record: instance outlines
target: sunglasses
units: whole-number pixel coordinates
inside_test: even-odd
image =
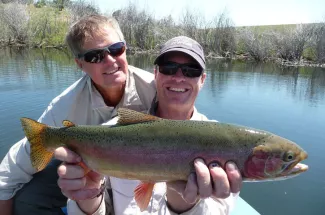
[[[175,75],[180,67],[182,72],[182,73],[185,77],[194,78],[199,77],[201,76],[203,71],[201,67],[199,65],[191,63],[184,64],[180,64],[173,62],[166,62],[161,65],[159,65],[159,72],[165,75]]]
[[[113,57],[117,57],[123,54],[126,48],[126,43],[121,41],[110,45],[106,47],[95,49],[89,50],[82,54],[78,54],[78,58],[83,60],[89,63],[98,63],[102,62],[105,57],[105,54],[106,52]]]

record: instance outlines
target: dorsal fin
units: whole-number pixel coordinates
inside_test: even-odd
[[[145,122],[159,120],[161,120],[161,118],[157,117],[152,115],[146,114],[129,109],[125,108],[119,108],[117,112],[118,112],[119,119],[118,120],[118,124],[123,125],[133,124]]]
[[[76,125],[74,123],[68,120],[63,120],[62,123],[65,127],[73,127]]]

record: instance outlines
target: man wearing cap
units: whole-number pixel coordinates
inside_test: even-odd
[[[105,192],[101,195],[99,188],[96,198],[86,198],[84,193],[91,192],[100,186],[102,177],[94,171],[92,177],[83,177],[83,173],[77,165],[70,165],[77,162],[78,155],[62,147],[57,149],[55,154],[56,158],[66,162],[60,166],[58,171],[62,172],[58,181],[62,191],[67,197],[75,199],[68,201],[68,214],[114,214],[118,215],[129,214],[228,214],[234,205],[234,201],[238,195],[242,181],[240,173],[234,163],[228,162],[224,170],[215,163],[206,164],[203,159],[195,159],[194,164],[196,172],[189,175],[187,182],[180,181],[156,184],[148,208],[142,212],[137,206],[133,194],[135,187],[141,182],[134,180],[129,180],[109,177],[109,184]],[[205,116],[199,113],[194,106],[195,100],[204,83],[206,76],[204,72],[205,66],[205,60],[203,50],[200,44],[188,37],[180,36],[167,41],[161,48],[159,56],[155,59],[155,79],[157,90],[157,94],[149,113],[162,118],[181,120],[208,120]],[[114,119],[105,125],[114,124],[118,120]]]

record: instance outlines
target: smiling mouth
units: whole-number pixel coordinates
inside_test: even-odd
[[[183,93],[188,91],[188,89],[182,88],[178,88],[168,87],[167,90],[170,91],[174,92]]]
[[[108,72],[105,72],[102,74],[106,75],[110,75],[116,73],[118,71],[119,71],[120,68],[116,68],[118,69]]]

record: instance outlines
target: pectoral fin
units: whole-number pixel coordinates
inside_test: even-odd
[[[83,161],[80,162],[76,164],[83,168],[84,172],[84,175],[88,174],[91,170]]]
[[[153,183],[141,183],[136,187],[134,191],[135,195],[135,199],[137,204],[142,212],[143,211],[147,208],[151,198],[153,190],[155,184]]]

